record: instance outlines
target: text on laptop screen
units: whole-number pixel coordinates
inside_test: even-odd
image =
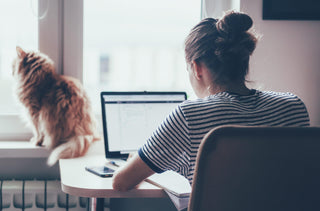
[[[143,145],[169,113],[173,111],[181,102],[185,100],[185,95],[181,94],[180,95],[160,94],[126,94],[128,95],[122,94],[118,95],[114,94],[110,95],[103,95],[105,109],[106,131],[108,146],[110,152],[114,151],[118,151],[122,153],[127,153],[136,150]]]

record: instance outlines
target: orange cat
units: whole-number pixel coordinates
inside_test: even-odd
[[[16,90],[18,98],[27,110],[28,119],[33,127],[33,138],[30,140],[39,146],[43,145],[49,149],[53,149],[49,157],[47,162],[50,166],[56,163],[59,158],[67,158],[78,157],[84,155],[93,141],[98,140],[94,118],[92,114],[89,100],[80,82],[74,78],[58,75],[55,71],[52,60],[42,53],[36,52],[25,52],[19,47],[16,48],[18,55],[13,64],[13,75],[17,84]]]

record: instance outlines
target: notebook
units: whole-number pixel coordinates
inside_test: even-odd
[[[101,101],[105,151],[106,158],[126,158],[130,152],[135,152],[141,147],[152,134],[170,112],[171,112],[182,102],[186,99],[186,92],[101,92]]]

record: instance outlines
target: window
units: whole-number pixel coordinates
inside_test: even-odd
[[[16,101],[13,97],[12,77],[12,62],[16,55],[16,46],[18,45],[27,49],[38,49],[38,18],[34,8],[38,9],[37,1],[13,0],[8,0],[4,1],[0,1],[0,26],[1,30],[0,35],[0,96],[1,100],[0,107],[0,112],[3,114],[17,114],[18,108]]]
[[[190,30],[200,20],[201,0],[163,0],[159,1],[141,0],[124,0],[120,1],[116,0],[84,0],[83,55],[83,82],[96,110],[100,110],[100,106],[99,95],[100,91],[187,91],[189,95],[193,93],[188,81],[188,76],[186,69],[184,55],[184,41]]]
[[[61,62],[59,56],[60,45],[57,43],[61,39],[60,32],[61,22],[59,14],[62,5],[60,1],[54,1],[44,0],[0,0],[0,26],[1,30],[0,35],[0,97],[1,101],[0,106],[0,141],[17,140],[27,140],[31,135],[31,130],[25,126],[25,124],[21,119],[21,108],[18,104],[13,92],[12,64],[13,60],[16,56],[16,47],[17,45],[26,50],[39,50],[46,53],[55,61],[58,71],[60,71],[59,65]]]
[[[0,65],[0,140],[17,139],[27,140],[30,135],[30,130],[26,128],[20,119],[19,109],[16,102],[13,98],[12,90],[11,63],[16,54],[15,47],[19,45],[26,50],[39,50],[49,56],[54,61],[58,73],[74,76],[82,80],[95,108],[96,113],[100,114],[100,102],[99,95],[100,91],[128,90],[137,91],[141,90],[156,91],[164,91],[168,90],[177,91],[185,90],[190,95],[194,94],[188,81],[184,58],[184,40],[192,26],[199,22],[201,13],[201,0],[163,0],[159,1],[139,0],[134,1],[128,0],[119,1],[115,0],[61,0],[57,1],[45,0],[1,0],[0,5]]]

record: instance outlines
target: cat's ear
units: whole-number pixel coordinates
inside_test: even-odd
[[[19,58],[24,58],[26,55],[26,53],[21,47],[17,46],[16,48],[17,54]]]

